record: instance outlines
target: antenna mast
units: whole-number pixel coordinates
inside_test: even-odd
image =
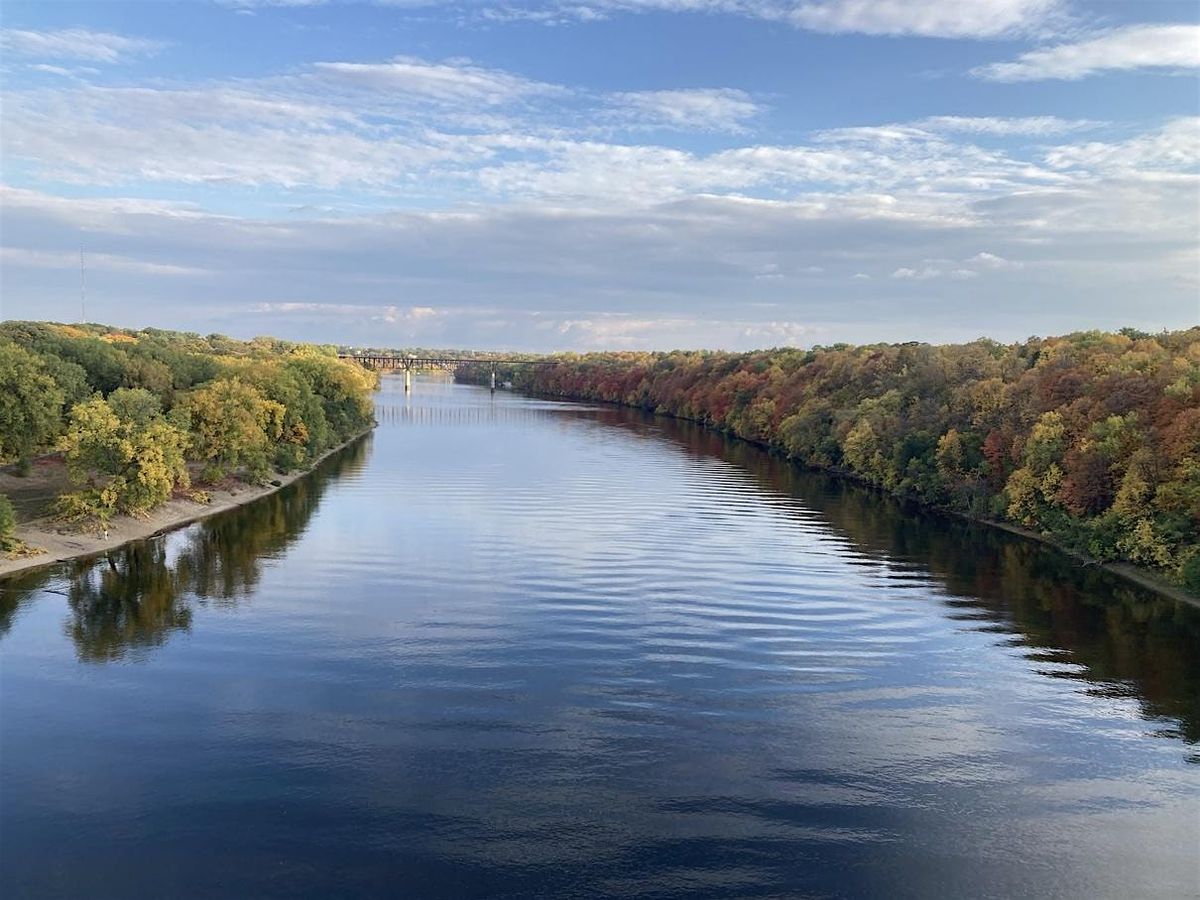
[[[87,319],[86,314],[86,284],[84,254],[84,248],[81,244],[80,253],[81,296],[81,324],[86,324]]]

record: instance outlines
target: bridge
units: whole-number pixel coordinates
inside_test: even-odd
[[[546,360],[494,357],[477,357],[427,356],[384,354],[365,354],[345,353],[337,354],[339,358],[358,362],[367,367],[381,369],[403,370],[405,374],[405,392],[411,391],[411,374],[415,371],[443,370],[453,372],[459,365],[490,365],[491,369],[490,388],[494,392],[496,388],[496,367],[502,365],[525,365],[538,366],[553,365],[556,360]]]

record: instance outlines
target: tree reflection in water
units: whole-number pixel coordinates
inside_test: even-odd
[[[369,436],[326,459],[307,476],[274,493],[241,507],[199,522],[182,533],[183,541],[164,536],[135,542],[100,556],[18,575],[4,582],[0,600],[0,637],[8,632],[21,607],[39,591],[52,590],[66,595],[71,613],[65,628],[83,662],[106,662],[162,645],[174,631],[190,627],[195,602],[233,604],[253,591],[261,576],[264,561],[281,556],[304,531],[329,484],[342,475],[362,468],[368,455]]]
[[[689,454],[722,459],[747,473],[762,491],[796,499],[796,515],[816,514],[864,555],[882,561],[897,575],[929,575],[942,585],[947,615],[971,628],[992,630],[1036,664],[1046,664],[1046,676],[1081,680],[1090,694],[1136,697],[1145,716],[1192,744],[1200,742],[1200,611],[1124,581],[1100,569],[1086,567],[1047,546],[974,523],[925,513],[852,483],[804,471],[745,442],[729,439],[691,423],[650,416],[630,409],[560,408],[557,414],[627,430],[641,440],[669,440]],[[81,659],[101,663],[161,645],[174,630],[189,628],[195,602],[231,604],[255,589],[265,560],[280,556],[303,532],[326,487],[339,476],[366,464],[369,437],[325,461],[313,474],[272,495],[194,526],[186,542],[159,539],[139,542],[103,557],[10,578],[0,594],[0,636],[7,632],[21,605],[40,590],[55,590],[64,574],[71,615],[66,627]]]
[[[814,512],[863,554],[890,561],[899,571],[928,573],[943,585],[950,616],[970,627],[1011,635],[1009,642],[1035,663],[1070,663],[1043,674],[1086,681],[1089,694],[1137,698],[1147,719],[1161,720],[1163,729],[1193,744],[1200,742],[1200,610],[1128,582],[1098,567],[1088,567],[1046,545],[981,524],[922,511],[854,483],[799,468],[748,443],[726,437],[690,422],[650,416],[637,411],[613,408],[598,414],[606,424],[631,430],[651,439],[668,438],[693,455],[723,459],[749,474],[763,491],[798,499],[797,511]]]

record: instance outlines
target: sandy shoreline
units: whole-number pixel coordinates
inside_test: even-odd
[[[248,503],[279,490],[310,473],[321,461],[359,440],[368,433],[369,429],[322,454],[306,469],[286,474],[274,473],[272,479],[280,484],[253,485],[239,482],[231,488],[209,490],[210,502],[202,503],[184,499],[171,499],[142,519],[119,515],[110,522],[107,539],[98,534],[83,532],[60,533],[62,525],[47,516],[17,525],[16,536],[27,544],[46,551],[35,555],[14,558],[0,554],[0,578],[18,572],[75,558],[90,556],[114,549],[130,542],[151,537]]]

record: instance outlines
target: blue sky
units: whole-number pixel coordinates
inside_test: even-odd
[[[89,320],[372,344],[546,349],[751,347],[843,341],[1010,339],[1096,327],[1184,327],[1200,321],[1200,6],[1188,0],[922,0],[545,0],[541,2],[328,2],[229,0],[207,3],[4,3],[0,8],[1,143],[0,310],[6,318],[79,319],[79,247],[86,257]]]

